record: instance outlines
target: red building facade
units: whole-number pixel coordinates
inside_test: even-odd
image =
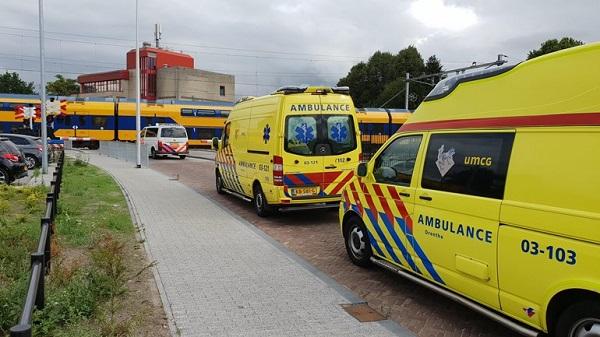
[[[148,100],[155,100],[157,95],[157,69],[174,67],[194,69],[194,60],[190,55],[151,47],[145,44],[140,50],[140,76],[141,98]],[[135,57],[136,51],[133,49],[126,54],[126,70],[118,70],[106,72],[81,75],[76,79],[80,84],[81,94],[109,93],[113,92],[118,93],[130,88],[129,81],[133,82],[135,78]]]

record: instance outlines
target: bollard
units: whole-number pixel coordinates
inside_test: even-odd
[[[34,263],[39,262],[42,269],[40,274],[36,296],[35,300],[35,304],[38,309],[43,309],[45,305],[45,293],[44,284],[45,276],[44,278],[45,273],[44,262],[44,253],[35,252],[31,254],[31,261],[32,267]]]
[[[31,337],[32,335],[32,326],[29,324],[21,324],[11,327],[10,329],[10,337]]]

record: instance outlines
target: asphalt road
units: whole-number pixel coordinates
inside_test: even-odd
[[[371,307],[421,337],[480,336],[493,337],[518,335],[491,320],[444,297],[382,269],[376,268],[365,269],[353,265],[347,257],[337,220],[337,211],[325,210],[280,213],[267,218],[258,217],[249,203],[228,195],[218,195],[214,187],[214,163],[210,160],[210,154],[198,153],[208,159],[198,159],[190,158],[183,160],[166,158],[151,161],[151,168],[173,177],[178,176],[180,181],[202,194],[222,204],[255,225],[267,234],[367,301]]]

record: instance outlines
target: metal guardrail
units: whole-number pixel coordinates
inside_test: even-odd
[[[50,184],[50,192],[47,193],[45,213],[41,219],[41,232],[37,250],[31,254],[31,274],[28,289],[19,323],[10,329],[10,337],[32,337],[32,316],[34,308],[43,309],[45,304],[45,276],[49,273],[51,265],[51,237],[54,232],[53,227],[54,222],[57,212],[57,207],[61,186],[64,161],[64,150],[58,156],[56,169],[53,173],[53,178]]]
[[[131,142],[113,141],[99,141],[99,154],[104,155],[129,162],[136,163],[137,159],[137,151],[136,144]],[[141,167],[149,167],[149,150],[145,144],[141,144],[140,148],[141,152]]]

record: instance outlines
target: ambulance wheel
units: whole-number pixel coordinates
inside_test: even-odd
[[[578,302],[566,308],[559,316],[553,336],[558,337],[596,337],[600,336],[600,302],[587,300],[589,301],[584,301]]]
[[[371,247],[368,238],[368,233],[362,221],[357,216],[353,216],[346,220],[346,230],[344,234],[347,253],[351,261],[356,265],[363,267],[367,267],[371,265],[370,257],[372,256]]]
[[[258,216],[263,217],[265,217],[271,214],[271,208],[268,204],[267,200],[264,194],[260,185],[256,184],[254,187],[253,195],[254,193],[253,204],[256,212]]]
[[[158,156],[156,151],[153,146],[151,149],[151,158],[156,160],[157,158],[158,160]]]
[[[183,160],[184,159],[186,158],[186,155],[179,155],[179,158]]]
[[[216,175],[216,183],[215,183],[218,194],[224,194],[224,186],[222,178],[219,172],[217,170]]]

